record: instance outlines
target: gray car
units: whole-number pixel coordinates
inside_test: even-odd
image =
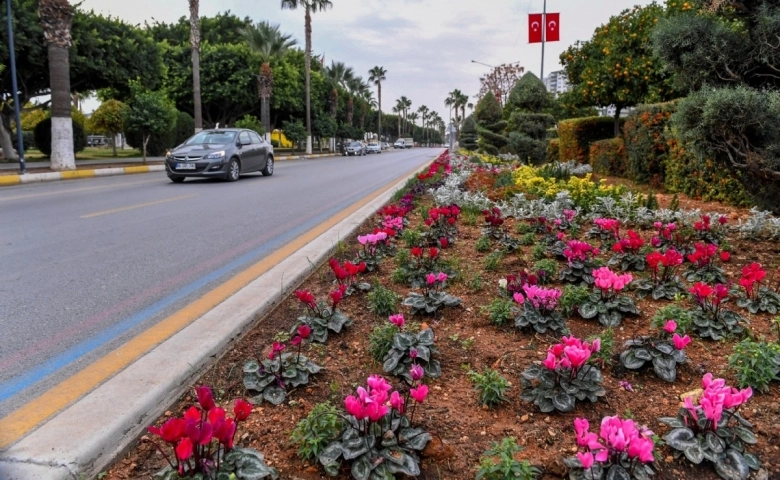
[[[366,149],[365,145],[361,142],[357,141],[353,141],[348,144],[345,150],[345,156],[351,156],[353,155],[358,156],[366,156]]]
[[[183,182],[186,177],[196,177],[219,178],[229,181],[237,181],[242,173],[260,172],[265,176],[272,176],[274,168],[274,157],[273,146],[254,131],[243,129],[228,128],[204,130],[196,134],[167,154],[165,160],[166,172],[171,181],[178,183]]]

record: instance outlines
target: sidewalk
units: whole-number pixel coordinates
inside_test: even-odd
[[[24,162],[28,173],[19,175],[19,162],[0,163],[0,187],[23,184],[105,176],[111,176],[165,171],[164,157],[147,157],[147,164],[143,166],[143,158],[137,157],[135,158],[125,158],[90,160],[76,160],[76,170],[57,172],[49,171],[51,163],[47,161]],[[298,155],[287,155],[276,157],[274,161],[281,161],[330,157],[339,154],[325,153],[326,154]]]

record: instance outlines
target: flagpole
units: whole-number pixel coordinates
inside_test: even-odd
[[[546,0],[544,0],[543,12],[542,21],[542,47],[541,70],[541,75],[540,80],[544,81],[544,61],[545,45],[547,24],[546,21]]]

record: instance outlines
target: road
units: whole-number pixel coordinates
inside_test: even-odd
[[[162,172],[8,187],[0,189],[0,418],[184,306],[286,243],[365,196],[431,160],[441,149],[417,149],[360,157],[339,157],[276,163],[274,176],[244,175],[238,183],[189,179],[183,184],[172,184]]]

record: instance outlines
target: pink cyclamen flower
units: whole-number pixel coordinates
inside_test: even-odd
[[[593,466],[594,462],[594,455],[590,452],[577,452],[576,456],[582,465],[583,469],[588,470]]]
[[[415,348],[410,348],[409,353],[410,358],[414,359],[417,358],[418,354],[418,350]]]
[[[402,328],[405,324],[405,320],[403,314],[397,314],[389,316],[389,320],[390,322],[400,328]]]
[[[410,377],[411,377],[413,381],[417,381],[423,378],[424,374],[424,370],[420,365],[414,364],[410,369]]]
[[[397,391],[393,391],[390,397],[390,404],[393,409],[397,410],[400,414],[404,414],[404,399]]]
[[[369,236],[367,235],[363,235],[357,237],[358,240],[361,245],[365,245],[369,240]]]
[[[620,387],[621,387],[625,390],[633,393],[634,391],[632,384],[627,381],[622,381],[622,379],[619,383]]]
[[[439,272],[437,276],[437,280],[442,283],[446,281],[448,279],[448,275],[442,272]]]
[[[410,389],[410,394],[413,399],[418,403],[423,403],[428,394],[428,386],[423,384],[415,388]]]
[[[513,298],[518,304],[523,304],[525,300],[522,294],[518,292],[516,293],[514,293]]]
[[[392,389],[392,386],[382,377],[378,375],[373,375],[368,378],[367,383],[370,388],[374,391],[378,391],[387,392]]]
[[[690,337],[687,335],[683,336],[685,337],[680,337],[676,332],[673,336],[673,342],[676,350],[683,350],[691,341]]]
[[[546,359],[542,362],[543,366],[550,370],[555,370],[556,367],[558,363],[557,361],[557,357],[551,352],[549,352]]]
[[[433,285],[436,281],[437,277],[436,274],[432,273],[430,273],[426,275],[426,281],[428,285]]]
[[[367,417],[363,403],[355,396],[350,395],[346,397],[344,402],[347,413],[353,416],[358,420],[361,420]]]
[[[677,327],[677,323],[673,320],[668,320],[665,324],[663,328],[666,332],[670,333],[674,333],[676,331]]]

